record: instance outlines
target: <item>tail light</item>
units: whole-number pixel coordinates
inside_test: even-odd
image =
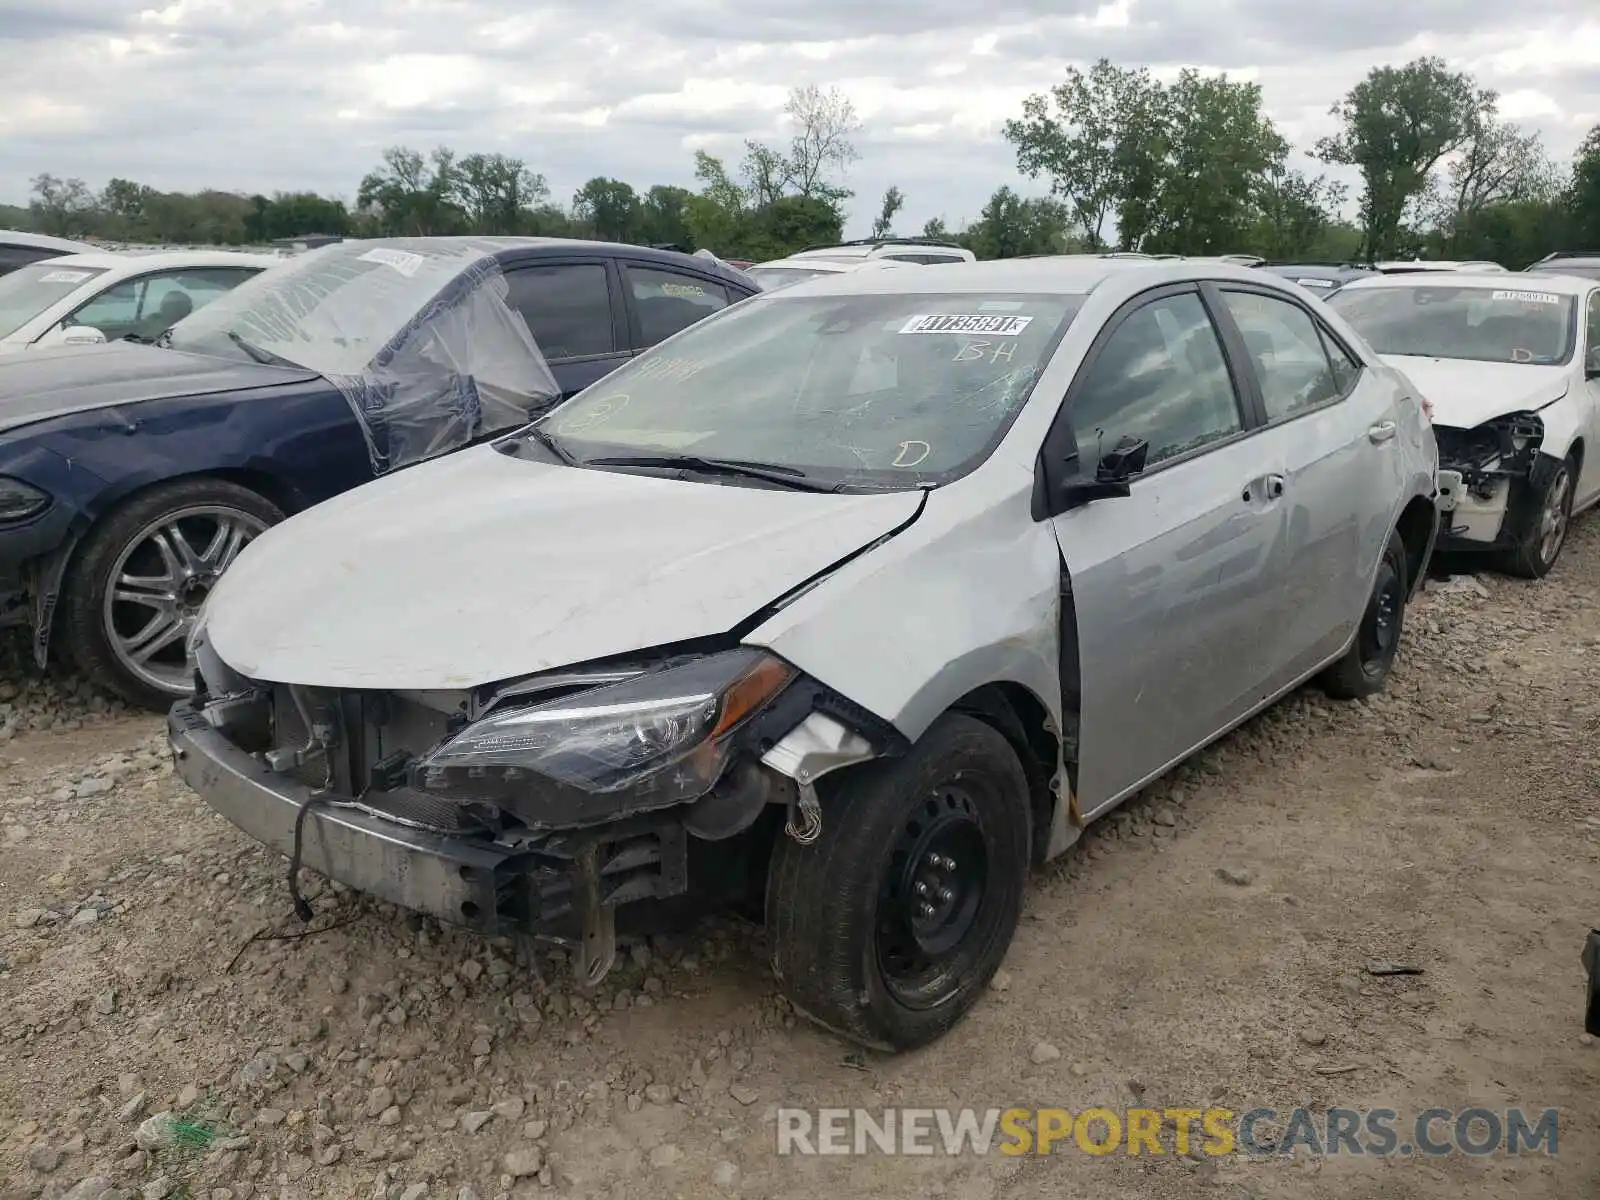
[[[1434,406],[1431,400],[1424,396],[1421,399],[1421,406],[1424,417],[1431,423],[1434,415]]]

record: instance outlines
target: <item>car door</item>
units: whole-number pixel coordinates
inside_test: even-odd
[[[619,260],[630,325],[631,344],[636,351],[647,349],[695,323],[729,306],[733,299],[726,285],[709,277],[640,261]]]
[[[1196,285],[1186,284],[1151,291],[1123,306],[1097,337],[1068,394],[1046,445],[1076,455],[1077,475],[1093,480],[1101,455],[1127,436],[1149,443],[1145,467],[1130,480],[1128,495],[1090,502],[1052,517],[1076,618],[1077,679],[1064,682],[1066,708],[1078,708],[1078,799],[1086,815],[1106,807],[1239,719],[1265,699],[1275,666],[1258,633],[1282,583],[1283,502],[1266,477],[1252,433],[1259,417],[1249,406],[1237,363],[1230,360],[1207,302]]]
[[[1405,467],[1399,451],[1395,388],[1387,378],[1367,369],[1306,306],[1282,293],[1231,282],[1217,285],[1222,322],[1235,325],[1265,423],[1255,440],[1260,461],[1281,483],[1286,523],[1286,568],[1279,600],[1261,633],[1273,643],[1277,668],[1271,682],[1274,691],[1288,687],[1344,649],[1366,608],[1372,574],[1396,520],[1404,486]]]
[[[1587,297],[1581,331],[1580,385],[1583,389],[1582,431],[1586,446],[1594,446],[1600,433],[1600,290],[1594,290]],[[1600,492],[1600,455],[1586,454],[1576,487],[1573,507],[1587,506]]]
[[[612,264],[606,257],[544,259],[506,269],[509,305],[523,316],[566,399],[605,376],[630,357],[627,322]]]

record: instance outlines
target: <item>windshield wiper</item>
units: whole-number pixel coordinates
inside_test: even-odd
[[[248,341],[235,331],[229,330],[225,332],[228,339],[258,364],[288,367],[296,369],[305,369],[298,364],[261,348]]]
[[[554,436],[536,425],[532,425],[522,432],[536,441],[544,448],[568,465],[575,466],[580,465],[577,459],[564,447],[557,442]]]
[[[761,480],[792,490],[816,492],[838,492],[843,485],[823,482],[810,478],[798,468],[688,455],[653,455],[600,457],[581,460],[580,466],[598,466],[675,468],[699,473],[737,476]]]

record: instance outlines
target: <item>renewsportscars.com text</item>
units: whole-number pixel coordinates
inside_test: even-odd
[[[1089,1154],[1228,1156],[1317,1155],[1402,1156],[1557,1154],[1558,1110],[1429,1108],[1410,1115],[1389,1108],[1279,1111],[1261,1106],[1240,1113],[1224,1108],[1087,1108],[1015,1108],[1001,1109],[778,1109],[776,1128],[779,1155],[1014,1155],[1074,1152]]]

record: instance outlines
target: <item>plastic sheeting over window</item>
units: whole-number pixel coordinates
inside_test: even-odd
[[[483,238],[423,238],[343,242],[290,259],[173,327],[168,343],[178,350],[302,366],[325,376],[344,394],[361,425],[376,474],[444,454],[488,434],[523,425],[558,402],[561,391],[524,319],[506,304],[507,282],[492,255],[519,240]]]

